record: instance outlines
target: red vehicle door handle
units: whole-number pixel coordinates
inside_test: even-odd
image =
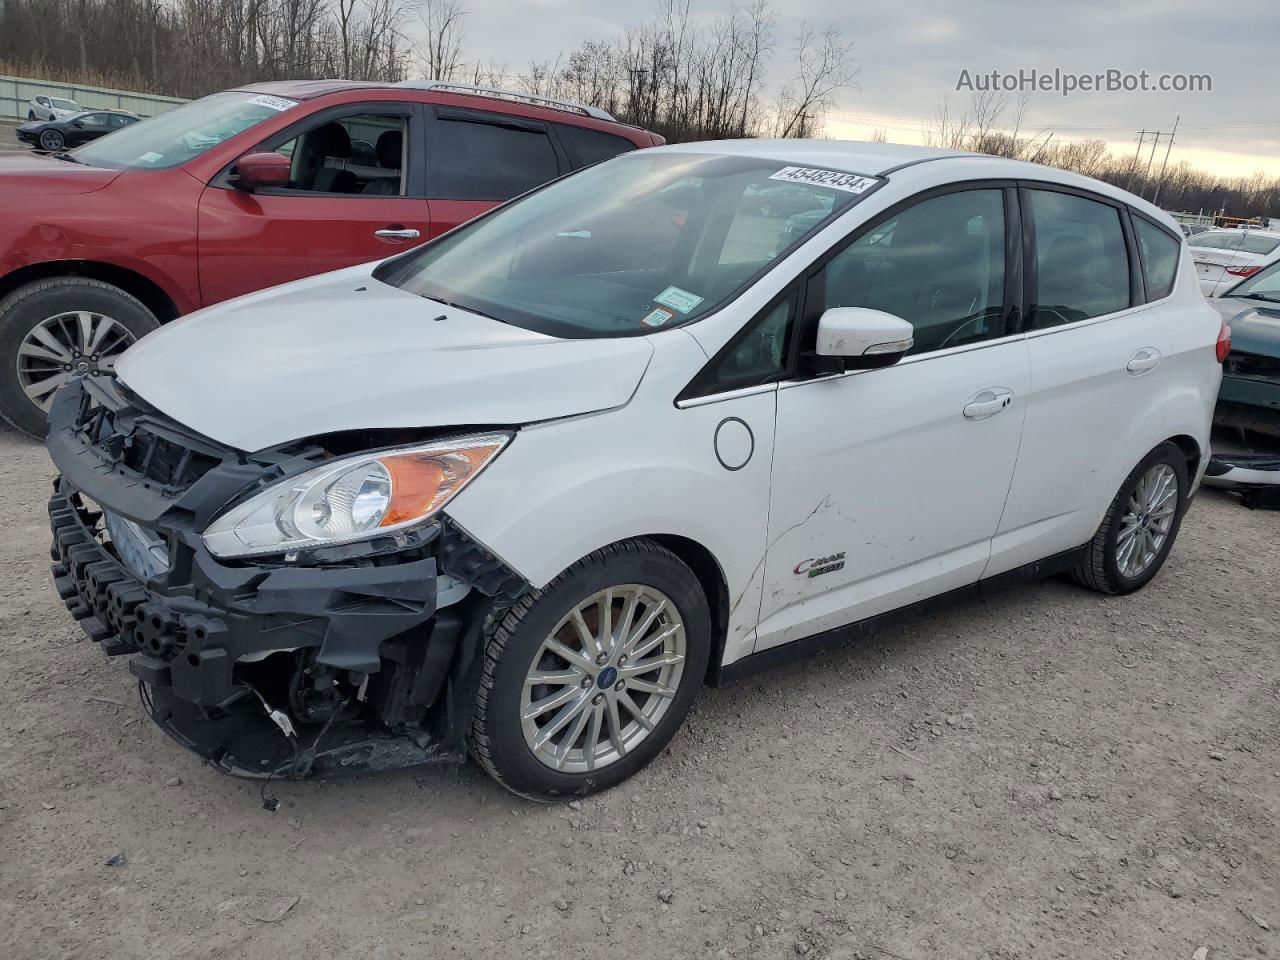
[[[407,240],[418,239],[421,235],[419,230],[411,228],[405,228],[394,225],[380,229],[374,231],[374,236],[386,240]]]

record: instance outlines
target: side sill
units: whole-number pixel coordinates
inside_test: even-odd
[[[709,685],[718,687],[791,662],[858,640],[869,639],[881,631],[952,607],[977,596],[989,594],[1024,581],[1045,579],[1074,568],[1085,555],[1088,544],[1078,547],[951,591],[884,613],[761,651],[715,669],[709,679]]]

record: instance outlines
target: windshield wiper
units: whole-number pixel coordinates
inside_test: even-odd
[[[82,162],[75,158],[64,152],[65,153],[56,153],[50,155],[56,159],[79,164]]]
[[[458,309],[467,311],[494,321],[506,324],[510,322],[508,321],[470,306],[465,306],[456,302],[443,301],[448,306]]]
[[[1237,298],[1244,299],[1252,299],[1272,303],[1280,303],[1280,298],[1267,296],[1263,294],[1253,293],[1239,294]]]

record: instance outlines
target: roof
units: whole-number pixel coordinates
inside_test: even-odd
[[[792,165],[819,166],[866,176],[891,177],[898,169],[911,168],[909,172],[925,172],[938,183],[982,179],[1026,179],[1077,187],[1127,204],[1172,230],[1177,230],[1177,223],[1166,213],[1147,201],[1118,187],[1068,170],[983,154],[921,146],[836,140],[772,139],[744,139],[672,144],[652,149],[668,152],[692,152],[753,157]]]

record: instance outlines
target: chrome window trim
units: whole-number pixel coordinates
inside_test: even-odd
[[[703,396],[677,401],[675,405],[678,409],[687,409],[706,405],[774,391],[780,387],[779,382],[774,381]]]

